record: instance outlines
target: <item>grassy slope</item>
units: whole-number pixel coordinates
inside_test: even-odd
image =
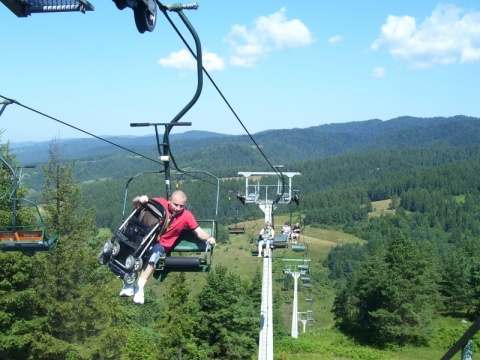
[[[334,290],[327,280],[328,271],[322,264],[331,248],[337,245],[354,242],[364,243],[363,241],[351,235],[336,231],[308,227],[304,229],[300,244],[306,243],[308,250],[304,257],[311,260],[311,272],[312,288],[308,289],[299,284],[298,311],[313,310],[314,319],[312,328],[308,323],[304,334],[302,322],[298,323],[299,339],[288,339],[290,351],[283,353],[278,350],[275,343],[275,359],[301,359],[305,360],[316,359],[365,359],[420,360],[439,359],[447,351],[446,344],[452,344],[457,340],[459,335],[443,335],[442,329],[438,333],[437,339],[433,337],[430,348],[417,348],[407,347],[402,349],[384,350],[373,349],[359,346],[334,329],[334,320],[331,312],[334,296]],[[230,244],[216,246],[214,257],[214,265],[221,264],[226,266],[232,271],[240,274],[242,281],[248,282],[252,279],[257,268],[261,267],[262,260],[251,256],[251,250],[255,250],[255,245],[248,242],[250,235],[257,234],[261,219],[254,222],[245,222],[236,226],[245,226],[247,233],[238,235],[230,235]],[[294,252],[290,248],[274,250],[274,296],[281,296],[283,302],[281,310],[286,324],[287,329],[291,330],[291,322],[293,290],[282,291],[285,276],[282,271],[286,265],[284,259],[291,259],[302,258],[303,254]],[[205,283],[205,274],[197,273],[188,274],[193,294],[200,290]],[[374,203],[374,211],[370,216],[378,216],[387,212],[389,201]],[[460,323],[459,319],[441,318],[440,327],[458,327]],[[302,344],[307,342],[309,347],[313,344],[314,349],[307,353],[301,350],[306,346]],[[281,224],[289,219],[280,216],[275,218],[277,224]],[[154,287],[160,297],[164,290],[164,285]],[[307,302],[306,298],[313,298],[313,302]],[[471,324],[466,324],[460,327],[467,327]]]
[[[369,213],[370,218],[371,217],[376,216],[380,216],[386,214],[393,214],[396,212],[393,210],[389,210],[388,208],[391,202],[391,200],[382,200],[380,201],[374,202],[372,203],[373,207],[373,212]]]

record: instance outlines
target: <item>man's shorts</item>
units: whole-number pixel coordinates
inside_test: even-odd
[[[161,244],[157,242],[152,248],[150,251],[150,256],[148,262],[149,263],[153,263],[154,268],[155,267],[161,256],[165,253],[165,249],[164,248]]]

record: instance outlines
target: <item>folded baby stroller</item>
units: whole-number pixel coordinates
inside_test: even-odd
[[[132,284],[138,279],[138,272],[142,270],[144,262],[148,260],[147,258],[150,248],[158,241],[158,237],[166,231],[167,225],[167,213],[164,207],[159,203],[150,199],[147,203],[138,205],[122,224],[111,240],[107,241],[104,245],[102,250],[97,256],[97,260],[100,265],[108,265],[114,274],[123,280],[125,284]]]

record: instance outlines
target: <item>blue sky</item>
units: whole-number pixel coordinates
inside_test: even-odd
[[[319,0],[291,1],[286,0],[238,1],[203,0],[197,10],[183,11],[201,38],[204,65],[250,133],[271,129],[305,128],[316,125],[377,119],[386,120],[405,115],[423,117],[463,115],[480,117],[478,90],[480,82],[480,5],[477,1],[455,0],[445,2],[404,0],[328,1]],[[160,11],[154,32],[141,34],[136,29],[131,8],[120,11],[110,0],[89,0],[96,7],[93,12],[36,14],[20,19],[0,3],[0,26],[2,37],[0,48],[0,95],[98,136],[113,135],[141,135],[153,133],[153,128],[130,128],[132,122],[166,123],[171,121],[192,97],[196,88],[195,62]],[[4,129],[1,141],[46,141],[56,138],[88,137],[85,134],[16,105],[9,105],[0,118],[0,129]],[[230,134],[245,134],[244,130],[205,76],[202,95],[196,104],[181,120],[192,122],[192,126],[173,129],[173,134],[189,130],[202,130]],[[194,42],[176,13],[169,14],[192,46]]]

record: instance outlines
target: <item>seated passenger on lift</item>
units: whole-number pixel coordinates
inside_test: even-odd
[[[282,234],[288,234],[287,239],[290,238],[291,232],[292,230],[288,222],[285,222],[285,223],[282,228]]]
[[[274,230],[269,222],[265,222],[265,227],[261,230],[259,234],[258,245],[258,257],[261,258],[262,256],[262,249],[265,245],[264,257],[269,257],[270,255],[270,246],[275,236]]]
[[[292,244],[297,244],[300,234],[301,231],[300,224],[297,222],[294,226],[292,230],[291,238],[292,240]]]
[[[189,229],[199,238],[212,246],[216,246],[215,238],[199,226],[193,214],[185,208],[187,201],[187,195],[181,190],[176,190],[171,195],[168,200],[163,198],[152,198],[161,204],[167,211],[167,215],[170,220],[166,231],[158,237],[158,241],[150,250],[148,262],[144,264],[142,271],[135,287],[131,285],[125,285],[118,296],[133,296],[134,303],[139,304],[144,304],[144,288],[147,281],[154,272],[157,263],[163,254],[170,251],[175,244],[184,229]],[[146,195],[136,197],[133,201],[134,205],[145,204],[150,200]]]

